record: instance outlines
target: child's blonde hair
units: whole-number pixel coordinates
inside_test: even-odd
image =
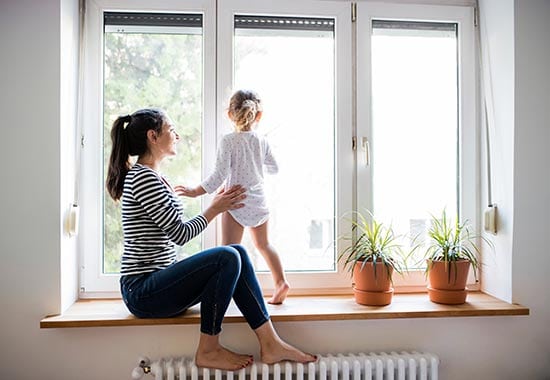
[[[256,92],[248,90],[238,90],[231,96],[228,109],[229,113],[229,116],[235,125],[236,130],[239,132],[246,131],[250,131],[253,124],[257,117],[258,113],[262,111],[260,98]]]

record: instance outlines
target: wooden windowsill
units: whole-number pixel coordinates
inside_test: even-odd
[[[382,307],[363,306],[356,303],[352,295],[324,296],[302,296],[288,297],[282,305],[267,305],[273,322],[292,321],[309,321],[420,318],[488,316],[508,316],[529,315],[529,309],[520,305],[511,304],[480,292],[473,292],[468,295],[467,303],[460,305],[443,305],[430,302],[426,293],[395,294],[390,305]],[[63,315],[47,316],[40,321],[40,328],[96,327],[200,324],[199,306],[194,306],[181,316],[172,318],[140,319],[130,314],[121,299],[88,299],[76,301]],[[225,316],[224,323],[241,323],[246,321],[232,302]]]

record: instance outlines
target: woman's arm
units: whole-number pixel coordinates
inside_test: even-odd
[[[170,191],[153,171],[147,170],[137,172],[133,180],[132,192],[136,201],[140,204],[151,219],[169,238],[173,242],[179,245],[183,245],[203,231],[206,227],[209,221],[204,215],[199,215],[187,221],[183,221],[178,210],[174,205],[170,195]]]
[[[204,216],[207,220],[209,222],[213,219],[219,214],[228,210],[241,208],[245,205],[241,201],[245,199],[246,195],[244,194],[245,190],[242,186],[236,185],[227,190],[222,189],[218,192],[210,205],[203,213]]]
[[[172,242],[179,245],[183,245],[203,231],[209,222],[213,220],[217,215],[228,210],[240,208],[245,205],[241,202],[246,196],[244,193],[245,189],[238,185],[234,186],[227,190],[223,189],[215,196],[210,205],[203,213],[187,221],[182,220],[177,208],[173,204],[170,194],[170,190],[166,187],[154,172],[148,170],[137,173],[134,179],[133,193],[136,200],[140,203],[156,225],[165,232]]]

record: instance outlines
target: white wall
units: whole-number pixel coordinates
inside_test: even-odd
[[[75,29],[65,15],[76,16],[77,0],[2,0],[0,4],[0,99],[2,138],[1,161],[4,168],[0,190],[0,229],[2,266],[0,277],[0,379],[126,379],[141,353],[154,358],[166,355],[192,355],[198,338],[198,326],[53,329],[39,330],[39,319],[61,308],[61,265],[74,265],[66,255],[73,243],[62,232],[63,213],[73,193],[61,187],[70,186],[72,175],[63,172],[74,148],[63,146],[71,141],[71,133],[66,128],[73,118],[74,70],[68,68],[76,56],[74,41],[64,34]],[[513,216],[513,238],[502,243],[505,252],[512,252],[512,299],[531,308],[531,317],[441,318],[431,319],[283,323],[276,324],[282,336],[308,351],[323,353],[327,352],[408,349],[432,351],[441,355],[442,379],[545,379],[550,372],[550,307],[547,303],[546,289],[550,284],[545,268],[550,264],[549,203],[550,188],[548,172],[549,112],[550,59],[548,49],[539,46],[550,38],[550,30],[545,21],[550,12],[548,1],[522,0],[515,3],[484,0],[482,4],[489,16],[500,14],[507,15],[502,22],[510,23],[509,14],[514,13],[514,36],[506,26],[496,25],[496,30],[505,30],[503,46],[514,46],[514,73],[509,73],[510,63],[494,79],[503,92],[514,92],[513,104],[504,95],[505,103],[513,112],[499,108],[500,117],[514,117],[514,125],[508,130],[502,155],[513,158],[513,183],[502,184],[512,195],[500,205]],[[244,324],[224,326],[223,341],[232,348],[258,354],[253,335]],[[524,259],[537,259],[535,268],[528,268]],[[509,84],[511,74],[515,76],[513,89]],[[533,295],[528,292],[539,287],[542,291]]]
[[[60,113],[60,181],[61,185],[60,192],[60,228],[59,232],[61,245],[60,250],[61,286],[60,292],[61,296],[61,310],[66,310],[78,296],[78,280],[76,239],[68,236],[68,224],[70,207],[74,203],[78,204],[77,194],[74,193],[76,172],[75,167],[77,165],[80,145],[78,139],[80,132],[77,127],[78,85],[78,76],[79,20],[78,1],[70,0],[61,0],[60,19],[60,97],[59,103]]]
[[[514,0],[482,0],[480,4],[480,23],[484,84],[483,88],[486,94],[491,156],[492,202],[497,205],[498,231],[497,236],[487,235],[494,244],[494,251],[487,251],[483,258],[482,273],[482,289],[487,292],[509,302],[512,300],[512,259],[514,187],[514,155],[509,153],[514,150],[514,46]],[[486,154],[484,142],[483,149],[482,181],[486,187]],[[484,207],[488,204],[486,190],[482,194]],[[481,135],[485,138],[484,130]]]
[[[532,319],[538,322],[539,331],[532,331],[532,351],[536,358],[550,364],[550,310],[548,292],[539,292],[548,286],[550,276],[546,269],[550,267],[550,256],[547,251],[550,246],[550,87],[550,22],[550,0],[516,0],[515,5],[515,65],[516,69],[515,84],[515,139],[514,164],[515,168],[514,183],[514,230],[512,292],[514,301],[524,303],[532,308]],[[545,376],[550,377],[550,369]]]

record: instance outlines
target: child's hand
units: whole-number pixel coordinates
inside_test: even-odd
[[[176,193],[180,196],[192,197],[193,198],[201,195],[205,193],[204,189],[200,186],[193,188],[188,187],[181,185],[176,185],[174,189]]]

